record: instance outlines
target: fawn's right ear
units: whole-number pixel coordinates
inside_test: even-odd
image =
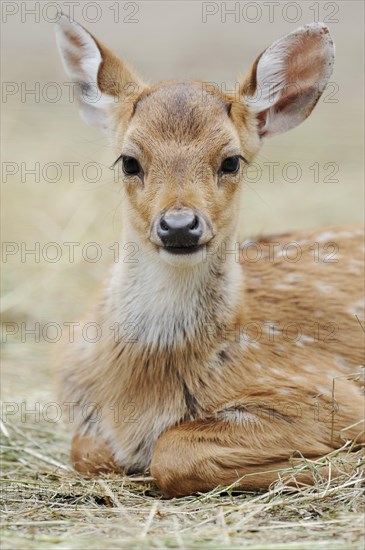
[[[56,31],[57,43],[66,72],[71,81],[75,85],[77,97],[79,101],[81,115],[84,120],[90,124],[100,127],[105,130],[111,129],[109,118],[113,107],[120,102],[129,100],[133,101],[142,91],[145,86],[121,60],[96,39],[80,25],[62,14],[57,22]]]

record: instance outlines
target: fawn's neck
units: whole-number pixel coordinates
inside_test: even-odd
[[[139,343],[152,349],[178,347],[202,337],[206,340],[213,339],[218,328],[230,322],[236,309],[240,294],[240,289],[243,282],[242,268],[235,260],[234,256],[229,256],[223,261],[217,256],[210,256],[204,261],[195,266],[183,267],[171,266],[161,259],[155,250],[141,246],[133,262],[118,262],[114,271],[111,282],[109,307],[116,315],[116,319],[121,326],[133,327]],[[126,242],[133,242],[125,240],[121,244],[122,250]]]

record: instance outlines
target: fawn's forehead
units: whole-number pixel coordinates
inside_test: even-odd
[[[144,145],[150,141],[175,143],[183,145],[193,142],[205,143],[208,139],[212,145],[220,146],[224,145],[230,140],[235,139],[234,127],[229,116],[231,104],[228,98],[207,90],[202,82],[167,82],[148,89],[137,99],[132,120],[130,136],[136,143],[140,142]]]

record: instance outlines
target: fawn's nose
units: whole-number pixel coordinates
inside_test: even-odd
[[[203,234],[203,222],[199,215],[190,209],[175,209],[165,212],[159,219],[157,227],[157,234],[164,246],[176,249],[180,249],[196,247]]]

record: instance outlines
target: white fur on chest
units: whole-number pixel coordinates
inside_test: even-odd
[[[199,332],[214,330],[213,319],[219,316],[223,319],[228,317],[237,298],[242,275],[240,268],[230,270],[228,276],[222,277],[221,281],[216,280],[208,262],[203,262],[192,268],[178,268],[168,265],[155,254],[140,254],[135,264],[118,264],[113,274],[108,291],[109,308],[112,308],[115,320],[123,327],[132,328],[138,342],[151,349],[168,348],[172,345],[181,345],[188,340],[192,341]],[[212,308],[216,309],[212,316]]]

